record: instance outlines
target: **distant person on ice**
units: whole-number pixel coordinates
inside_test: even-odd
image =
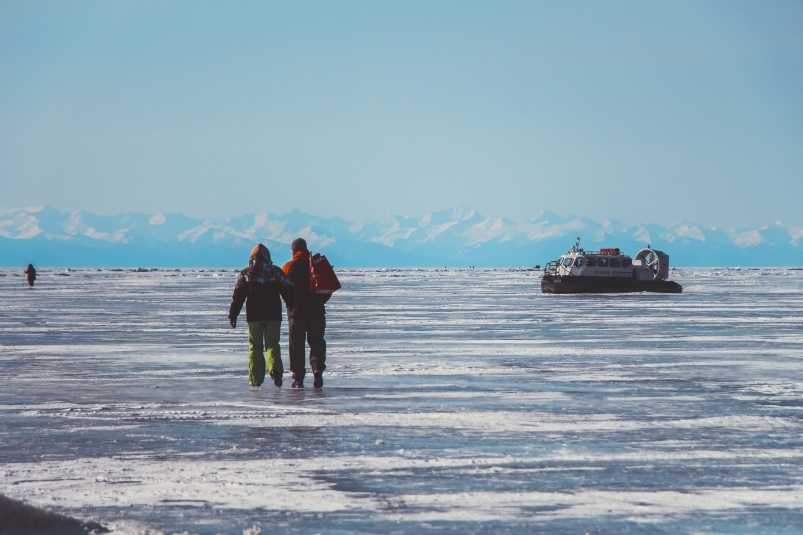
[[[280,268],[272,263],[269,249],[260,243],[251,252],[249,267],[242,270],[236,282],[229,314],[231,327],[235,329],[237,318],[245,301],[249,340],[249,381],[251,386],[260,387],[265,378],[266,362],[269,375],[277,387],[282,387],[282,376],[284,372],[279,346],[281,321],[283,316],[280,295],[284,300],[289,312],[292,308],[294,300],[293,286]]]
[[[292,283],[295,296],[293,304],[288,307],[290,368],[294,379],[293,388],[304,388],[303,381],[306,373],[305,362],[305,337],[310,347],[309,360],[314,378],[313,386],[320,389],[323,385],[322,375],[325,369],[326,347],[324,336],[326,322],[325,317],[325,304],[332,295],[315,294],[310,292],[310,255],[305,239],[299,238],[292,242],[291,247],[293,259],[284,266],[283,270]]]
[[[36,271],[32,264],[29,264],[25,272],[29,286],[29,287],[33,287],[34,286],[34,282],[36,279]]]

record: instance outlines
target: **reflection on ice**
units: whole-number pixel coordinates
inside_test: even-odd
[[[328,306],[329,375],[323,391],[247,387],[245,331],[229,329],[226,316],[234,270],[70,270],[41,270],[35,289],[26,288],[6,269],[0,287],[0,494],[77,518],[92,518],[119,532],[241,533],[256,528],[265,533],[354,533],[444,531],[488,533],[678,533],[795,533],[803,521],[803,331],[802,270],[676,269],[671,276],[685,287],[682,295],[542,296],[537,272],[509,270],[348,270],[338,273],[344,286]]]

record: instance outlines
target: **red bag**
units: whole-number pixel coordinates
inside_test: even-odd
[[[310,258],[310,292],[316,294],[331,294],[342,287],[332,267],[324,255],[316,254]]]

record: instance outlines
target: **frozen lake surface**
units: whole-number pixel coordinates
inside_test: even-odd
[[[97,519],[121,532],[240,534],[254,526],[267,533],[723,533],[800,533],[803,520],[803,270],[725,270],[697,269],[672,272],[685,289],[682,295],[542,296],[538,272],[527,271],[341,270],[343,286],[328,305],[328,367],[323,391],[279,389],[268,383],[260,390],[250,390],[247,380],[247,335],[243,324],[230,330],[226,316],[236,272],[201,270],[126,272],[107,270],[42,271],[34,290],[25,287],[19,270],[0,270],[0,494],[76,517]],[[286,337],[281,345],[287,367]]]

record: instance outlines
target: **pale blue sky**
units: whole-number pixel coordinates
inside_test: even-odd
[[[354,220],[396,214],[415,215],[469,203],[485,214],[524,220],[544,209],[592,217],[668,224],[682,218],[724,228],[776,222],[803,224],[803,2],[467,2],[400,2],[0,1],[0,206],[45,205],[98,212],[181,212],[194,216],[224,217],[259,211],[284,212],[294,208]]]

